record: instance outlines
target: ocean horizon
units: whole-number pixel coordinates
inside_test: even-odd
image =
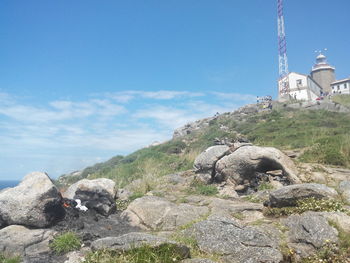
[[[0,180],[0,190],[1,190],[8,187],[14,187],[18,185],[20,181],[18,180]]]

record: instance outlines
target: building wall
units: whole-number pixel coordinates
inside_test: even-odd
[[[335,80],[335,73],[334,69],[328,68],[330,69],[318,69],[314,71],[311,72],[311,76],[313,80],[314,80],[320,85],[323,90],[324,93],[331,93],[331,82],[332,84]]]
[[[332,87],[332,94],[350,94],[350,79],[349,81],[337,84],[333,84]]]

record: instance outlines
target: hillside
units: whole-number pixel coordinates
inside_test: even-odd
[[[333,97],[338,110],[330,111],[326,101],[321,109],[306,106],[290,105],[274,103],[273,111],[262,109],[256,105],[248,105],[237,110],[201,120],[183,127],[175,131],[173,139],[159,145],[141,149],[127,156],[116,156],[106,162],[97,164],[73,175],[62,176],[57,180],[60,185],[70,184],[84,178],[109,178],[115,180],[119,187],[123,187],[136,179],[149,175],[153,177],[159,177],[164,175],[188,170],[192,168],[195,157],[209,146],[222,143],[221,141],[232,142],[237,139],[247,139],[256,145],[263,146],[273,146],[282,150],[292,150],[297,153],[297,161],[304,162],[311,162],[346,167],[350,167],[350,113],[339,110],[339,104],[349,107],[349,98],[345,95]]]

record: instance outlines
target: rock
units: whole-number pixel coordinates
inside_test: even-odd
[[[116,207],[115,203],[116,191],[115,186],[115,182],[109,179],[103,178],[91,180],[85,179],[81,180],[74,184],[69,187],[63,196],[70,199],[79,199],[82,201],[82,205],[86,206],[90,209],[94,209],[99,213],[106,216],[110,214],[115,211]]]
[[[207,214],[209,211],[207,207],[203,207],[186,204],[181,204],[177,205],[159,197],[153,196],[146,196],[141,198],[134,200],[122,214],[122,217],[128,220],[132,226],[136,226],[146,230],[161,230],[165,231],[170,230],[174,230],[179,227],[189,223]]]
[[[285,225],[289,228],[288,235],[288,246],[293,249],[300,257],[304,258],[313,254],[314,254],[316,249],[320,249],[322,246],[328,242],[338,243],[338,231],[329,225],[326,218],[323,217],[320,213],[312,212],[307,212],[301,215],[291,215],[284,221]]]
[[[52,225],[63,218],[65,214],[65,212],[61,204],[61,197],[59,192],[50,179],[45,173],[35,172],[27,175],[17,187],[4,189],[0,194],[0,216],[7,225],[15,225],[13,224],[24,225],[34,227],[46,227]]]
[[[230,154],[220,159],[216,164],[215,170],[216,168],[215,181],[223,181],[229,179],[233,181],[237,185],[243,184],[247,181],[250,182],[256,180],[256,173],[263,173],[274,170],[283,170],[283,177],[290,183],[299,183],[301,182],[297,175],[297,170],[292,160],[280,151],[277,149],[270,147],[246,146],[245,147],[241,147]]]
[[[0,253],[3,253],[13,255],[18,255],[27,260],[30,259],[29,262],[39,262],[34,260],[35,258],[39,258],[46,255],[50,252],[49,241],[53,239],[55,232],[47,229],[29,229],[23,226],[15,225],[11,225],[0,230]]]
[[[79,263],[84,262],[85,257],[91,250],[88,248],[82,248],[82,249],[78,251],[74,251],[70,252],[65,256],[68,258],[64,263]]]
[[[131,191],[124,189],[119,189],[117,190],[116,199],[123,200],[127,200],[131,197],[133,193]]]
[[[226,198],[226,197],[233,198],[239,198],[239,197],[236,191],[235,192],[235,187],[231,185],[225,184],[221,186],[220,186],[218,190],[219,190],[219,195]]]
[[[348,203],[350,203],[350,181],[342,181],[339,185],[339,191],[341,194],[344,200]]]
[[[117,237],[108,237],[96,240],[92,242],[91,247],[93,250],[106,249],[111,249],[118,252],[125,252],[132,249],[140,247],[145,244],[153,248],[156,248],[166,244],[170,245],[174,245],[177,253],[183,259],[188,258],[190,254],[190,250],[187,246],[179,244],[175,242],[162,237],[158,237],[150,234],[133,232],[134,233],[130,233]]]
[[[346,232],[350,233],[350,216],[344,213],[340,212],[320,212],[319,214],[326,218],[329,221],[331,221],[335,223],[342,229]]]
[[[277,263],[281,262],[283,258],[282,255],[277,248],[278,244],[263,232],[256,228],[242,225],[236,220],[232,220],[222,217],[211,217],[206,220],[195,224],[189,229],[185,231],[185,234],[193,238],[197,241],[200,250],[211,254],[213,253],[223,255],[225,262],[229,262],[244,263],[242,262],[257,263],[264,262]]]
[[[204,172],[208,172],[211,174],[216,163],[221,158],[229,153],[230,149],[228,146],[224,145],[216,145],[218,146],[214,146],[210,147],[203,152],[199,155],[197,157],[194,162],[194,167],[197,171]]]
[[[312,197],[318,199],[333,199],[338,197],[337,192],[333,189],[321,184],[309,183],[307,184],[299,184],[286,186],[277,190],[270,192],[269,201],[269,205],[273,207],[295,206],[298,200]]]

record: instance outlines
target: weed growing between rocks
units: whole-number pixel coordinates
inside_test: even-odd
[[[131,249],[131,250],[123,252],[119,252],[111,250],[99,250],[88,254],[85,259],[84,263],[112,263],[116,262],[121,263],[174,263],[179,262],[183,259],[176,245],[169,244],[165,244],[158,247],[151,247],[146,244],[140,247]]]
[[[21,262],[21,258],[18,256],[7,256],[1,253],[0,254],[0,263],[19,263]]]
[[[261,200],[257,197],[253,195],[248,195],[246,196],[241,197],[246,201],[254,203],[260,203],[263,201]]]
[[[116,208],[118,211],[122,211],[126,210],[128,206],[131,202],[131,200],[130,199],[124,200],[117,199],[116,202]]]
[[[190,186],[191,187],[187,190],[188,194],[203,195],[208,196],[212,196],[218,194],[218,190],[216,186],[214,185],[208,185],[201,181],[197,179],[195,179],[191,182]]]
[[[274,188],[272,184],[267,182],[263,182],[261,183],[260,183],[257,189],[260,191],[265,190],[270,190]]]
[[[54,252],[58,254],[62,254],[79,249],[81,247],[82,243],[79,237],[73,232],[66,232],[55,237],[51,244],[50,242],[50,247]]]
[[[349,213],[350,211],[344,208],[343,209],[343,204],[339,201],[335,200],[321,199],[317,199],[312,197],[297,201],[297,205],[293,207],[271,208],[266,208],[263,212],[265,216],[270,216],[274,217],[287,216],[293,214],[301,214],[307,211],[326,212],[340,212]]]
[[[306,258],[302,260],[302,263],[349,263],[350,261],[350,251],[347,251],[347,253],[341,249],[335,244],[330,242],[326,242],[326,244],[314,255]]]

